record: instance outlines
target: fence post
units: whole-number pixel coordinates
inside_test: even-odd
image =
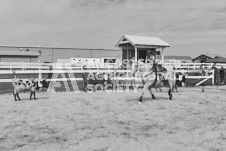
[[[215,79],[214,77],[215,77],[214,73],[215,75],[214,70],[214,69],[211,70],[213,78],[212,79],[212,85],[216,84],[214,83]]]
[[[42,79],[42,75],[40,67],[39,70],[39,79]]]
[[[20,63],[22,64],[22,70],[24,70],[24,62]]]

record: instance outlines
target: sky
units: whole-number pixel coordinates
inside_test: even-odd
[[[226,0],[0,0],[0,35],[0,45],[15,46],[28,46],[81,48],[106,49],[118,49],[114,46],[124,34],[131,35],[158,37],[170,44],[170,48],[165,48],[165,55],[185,55],[195,57],[199,55],[208,53],[213,54],[221,54],[226,55]]]

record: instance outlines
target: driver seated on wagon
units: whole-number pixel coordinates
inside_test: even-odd
[[[148,70],[150,73],[155,72],[156,74],[157,79],[160,80],[165,80],[165,73],[168,71],[163,67],[162,66],[162,65],[157,63],[154,55],[149,55],[151,56],[147,56],[145,62],[146,63],[148,64],[148,68],[150,68]]]

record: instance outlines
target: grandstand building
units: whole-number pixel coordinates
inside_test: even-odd
[[[22,62],[37,63],[39,59],[40,54],[38,52],[34,52],[20,51],[0,51],[0,62]]]
[[[1,62],[39,62],[43,63],[44,62],[57,62],[57,60],[67,59],[74,58],[98,58],[102,59],[111,58],[117,58],[121,60],[121,51],[118,49],[94,49],[74,48],[61,48],[41,47],[28,47],[8,46],[0,46],[0,56],[2,57]]]

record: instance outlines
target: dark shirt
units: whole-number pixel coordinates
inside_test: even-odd
[[[220,69],[219,72],[220,76],[223,77],[224,75],[224,69]]]
[[[157,63],[153,62],[153,71],[156,72],[160,72],[158,71],[158,67]]]

